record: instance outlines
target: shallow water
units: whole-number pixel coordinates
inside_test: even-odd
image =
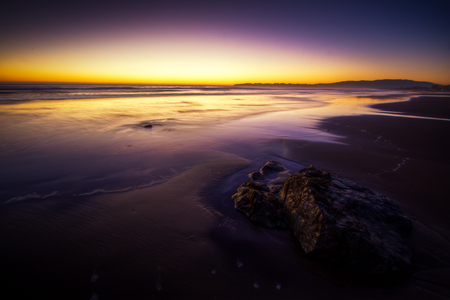
[[[198,163],[239,156],[251,159],[260,151],[256,146],[258,140],[283,137],[330,142],[337,142],[332,134],[314,129],[315,122],[326,117],[344,114],[357,114],[370,111],[364,104],[380,101],[361,98],[367,95],[385,95],[393,92],[383,91],[240,89],[234,87],[154,86],[27,85],[23,86],[0,86],[0,107],[0,203],[6,203],[65,195],[78,196],[109,192],[124,191],[158,184]],[[150,123],[153,128],[145,128]]]

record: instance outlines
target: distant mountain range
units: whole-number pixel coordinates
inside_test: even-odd
[[[398,79],[382,79],[384,80],[364,81],[345,81],[333,83],[305,84],[266,83],[254,83],[236,84],[236,86],[256,86],[279,87],[285,87],[308,88],[334,88],[357,89],[400,89],[427,88],[431,88],[435,86],[440,87],[441,85],[429,82],[423,82],[410,80]]]

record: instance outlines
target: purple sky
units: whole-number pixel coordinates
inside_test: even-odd
[[[0,20],[0,81],[82,81],[172,83],[235,83],[244,81],[304,83],[395,78],[431,81],[450,85],[450,20],[448,13],[450,6],[448,1],[210,1],[83,1],[11,1],[1,8]]]

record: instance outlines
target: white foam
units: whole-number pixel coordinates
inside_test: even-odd
[[[397,165],[398,166],[391,171],[396,171],[402,167],[404,164],[405,166],[406,161],[410,159],[408,158],[404,159],[403,158],[402,162]]]
[[[99,193],[106,193],[107,191],[103,189],[96,189],[90,192],[79,194],[77,195],[80,196],[86,196],[93,195]]]
[[[35,193],[28,194],[24,196],[20,196],[14,197],[8,200],[3,203],[2,204],[2,205],[7,204],[13,203],[30,199],[38,199],[43,198],[40,195],[34,192]]]
[[[59,192],[57,191],[55,191],[51,193],[43,196],[40,198],[43,199],[50,197],[56,196],[60,196]]]

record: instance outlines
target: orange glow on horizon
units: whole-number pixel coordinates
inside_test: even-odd
[[[393,78],[427,81],[443,84],[450,84],[447,71],[444,64],[439,71],[428,63],[412,63],[407,59],[401,60],[397,58],[385,57],[382,64],[378,61],[343,53],[330,55],[319,49],[276,45],[262,47],[260,42],[241,40],[222,40],[212,37],[200,37],[190,40],[176,37],[158,37],[157,42],[152,39],[138,38],[127,40],[78,41],[62,44],[39,42],[32,47],[24,44],[21,51],[5,47],[0,50],[0,82],[51,82],[92,83],[155,84],[206,84],[229,85],[244,83],[297,83],[304,84],[327,83],[349,80],[371,80]]]

